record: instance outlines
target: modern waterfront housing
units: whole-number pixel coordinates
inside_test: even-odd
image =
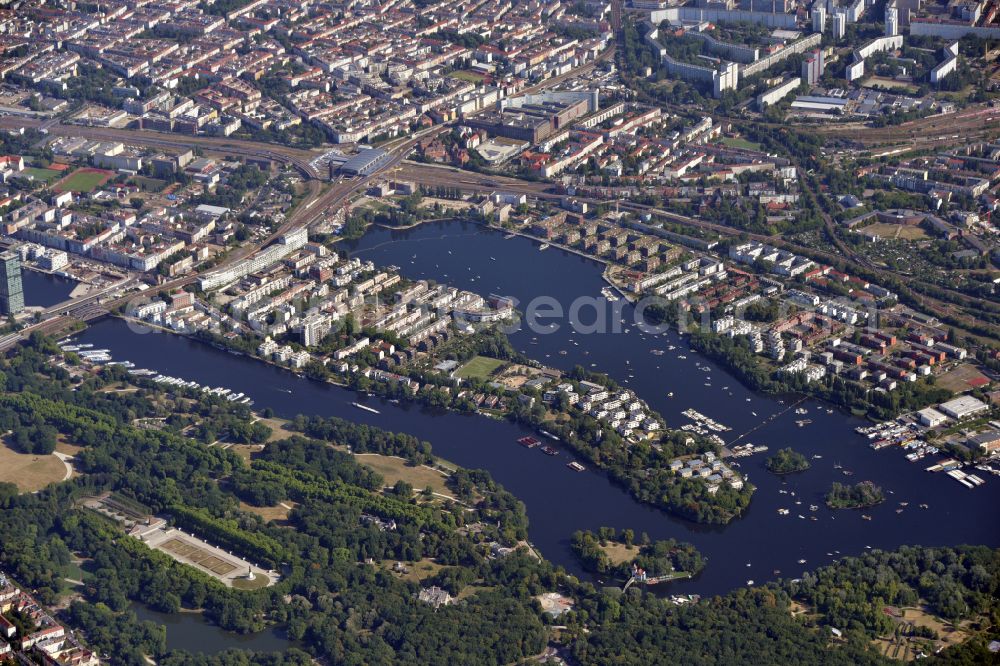
[[[241,261],[226,269],[207,275],[199,279],[199,285],[202,290],[211,290],[272,265],[276,263],[293,252],[305,246],[307,239],[307,230],[303,228],[288,233],[281,237],[278,242],[262,250],[252,257]]]

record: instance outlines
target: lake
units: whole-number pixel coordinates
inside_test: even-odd
[[[166,627],[166,645],[168,649],[181,650],[212,655],[230,649],[249,650],[259,652],[273,652],[286,650],[292,644],[285,636],[281,629],[273,628],[254,634],[238,634],[225,631],[207,622],[200,613],[192,613],[188,612],[172,614],[155,611],[140,603],[132,602],[130,607],[136,614],[140,621],[148,621]]]

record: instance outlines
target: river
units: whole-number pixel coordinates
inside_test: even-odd
[[[301,378],[279,369],[165,332],[138,333],[121,320],[103,320],[83,333],[80,340],[111,349],[116,359],[206,384],[226,386],[251,395],[258,410],[269,407],[285,418],[300,413],[338,416],[412,434],[432,442],[434,453],[465,467],[484,469],[527,504],[532,542],[552,561],[580,574],[568,545],[572,531],[608,525],[647,533],[652,539],[672,537],[691,542],[709,559],[706,569],[695,579],[670,583],[670,593],[720,594],[753,580],[758,584],[780,576],[793,577],[843,555],[859,554],[867,547],[891,549],[903,544],[946,545],[975,542],[1000,547],[1000,479],[988,476],[986,485],[972,491],[945,476],[924,472],[931,459],[911,465],[898,450],[873,451],[853,429],[862,422],[811,400],[803,403],[807,416],[783,413],[789,405],[748,391],[727,373],[688,348],[676,334],[646,335],[630,324],[628,333],[575,335],[565,327],[547,336],[521,332],[511,335],[515,346],[541,361],[566,370],[577,362],[608,373],[636,391],[675,426],[687,421],[679,413],[690,406],[731,427],[727,441],[753,428],[759,428],[743,440],[778,448],[791,446],[811,459],[812,469],[783,479],[764,471],[765,453],[740,460],[741,469],[758,488],[747,514],[724,527],[694,524],[638,503],[598,471],[574,472],[564,466],[572,457],[567,450],[555,458],[516,445],[527,430],[506,422],[372,400],[380,415],[360,410],[349,404],[358,398],[351,391]],[[357,256],[399,266],[406,277],[434,279],[482,293],[510,294],[525,302],[543,293],[567,304],[578,295],[598,296],[603,283],[598,263],[552,248],[540,253],[533,240],[505,237],[472,224],[426,225],[401,233],[376,228],[350,247]],[[822,497],[834,481],[852,482],[872,479],[889,493],[887,502],[866,512],[873,520],[863,520],[859,511],[831,511],[823,506]],[[799,428],[794,421],[805,418],[813,423]],[[658,357],[650,351],[678,347]],[[790,516],[778,516],[777,508],[789,508]],[[900,501],[910,504],[897,514]],[[847,478],[840,467],[855,472]]]
[[[49,307],[67,299],[77,283],[72,280],[58,276],[33,270],[25,269],[22,273],[22,283],[25,299],[25,304],[29,306]]]

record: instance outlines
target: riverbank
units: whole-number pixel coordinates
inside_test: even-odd
[[[22,282],[26,306],[44,309],[64,301],[72,297],[73,290],[81,284],[71,278],[62,276],[52,272],[43,271],[32,266],[25,266],[22,272]]]
[[[806,438],[792,423],[790,430],[781,419],[770,422],[753,440],[795,442],[795,448],[808,457],[823,456],[810,470],[783,480],[765,472],[763,457],[740,458],[738,462],[757,487],[750,509],[724,527],[705,527],[636,501],[628,490],[592,466],[582,473],[567,469],[567,449],[553,441],[561,455],[551,457],[519,445],[516,440],[537,432],[507,420],[481,419],[474,415],[373,398],[364,403],[378,409],[379,415],[354,408],[355,392],[318,382],[179,336],[158,335],[156,342],[132,332],[120,319],[107,318],[91,326],[79,339],[111,350],[116,358],[211,386],[223,384],[252,392],[257,412],[268,409],[279,418],[336,416],[361,424],[410,434],[429,443],[434,455],[469,470],[483,469],[527,505],[530,540],[546,558],[590,581],[570,550],[567,538],[574,531],[617,525],[649,534],[653,540],[672,538],[693,543],[713,564],[694,579],[671,582],[670,594],[718,594],[742,585],[750,575],[760,584],[774,578],[773,569],[792,577],[808,569],[796,561],[806,559],[811,567],[831,563],[843,554],[862,553],[866,546],[889,549],[918,539],[929,545],[990,541],[982,528],[995,519],[995,506],[1000,505],[1000,484],[989,484],[976,490],[976,501],[970,503],[969,490],[953,482],[931,483],[923,470],[897,457],[876,454],[853,430],[854,424],[838,414],[815,413],[815,424]],[[779,515],[776,511],[798,498],[819,504],[833,481],[844,479],[840,468],[858,470],[913,506],[927,502],[929,509],[897,512],[890,505],[871,508],[872,522],[863,521],[856,513],[822,509],[814,515],[818,522]],[[769,410],[762,398],[747,404],[739,393],[727,423],[736,426],[739,409]],[[680,391],[678,377],[643,365],[657,380],[659,386]],[[712,414],[713,403],[693,398],[685,404]],[[669,407],[669,403],[653,392],[658,407]],[[694,397],[700,384],[687,383]]]
[[[691,436],[670,431],[651,433],[643,448],[637,448],[642,441],[630,442],[613,431],[603,432],[608,425],[577,410],[544,412],[540,415],[533,410],[523,408],[522,396],[534,403],[538,396],[516,390],[517,399],[510,398],[510,408],[502,411],[498,416],[529,427],[537,433],[549,436],[609,476],[611,480],[627,489],[637,500],[691,521],[710,524],[726,524],[739,516],[749,505],[755,487],[736,476],[740,483],[720,483],[711,487],[705,481],[681,478],[669,465],[676,456],[719,450]],[[419,391],[401,389],[402,382],[387,376],[385,381],[374,381],[367,374],[353,374],[340,381],[324,367],[298,373],[284,365],[257,355],[246,345],[236,345],[233,340],[205,333],[185,334],[152,324],[155,329],[167,333],[177,333],[191,339],[246,356],[300,376],[387,399],[462,412],[480,413],[458,394],[452,392],[451,382],[433,385],[423,376],[424,384]],[[591,374],[586,377],[593,385],[602,384],[610,391],[621,391],[619,385],[605,376]],[[476,390],[490,391],[488,382],[465,382]],[[144,322],[120,315],[125,320],[141,326]],[[653,412],[651,417],[662,423],[663,417]],[[621,449],[609,457],[608,447]]]
[[[179,336],[201,344],[207,344],[228,352],[266,364],[301,378],[308,378],[315,381],[320,381],[343,388],[349,388],[349,383],[337,380],[332,377],[319,378],[310,376],[307,372],[298,372],[289,366],[239,347],[226,344],[226,339],[215,339],[209,340],[202,337],[197,333],[192,334],[172,329],[119,313],[115,313],[110,316],[140,327],[145,327],[160,332]]]
[[[917,393],[913,403],[900,401],[900,406],[893,408],[877,404],[856,392],[849,391],[843,381],[835,375],[827,375],[824,381],[805,381],[799,374],[776,380],[772,370],[763,365],[749,349],[738,344],[732,339],[702,330],[684,330],[691,348],[721,364],[750,389],[773,396],[799,394],[828,403],[853,416],[865,418],[876,423],[890,420],[903,413],[941,402],[941,396],[932,394],[934,386],[928,386],[929,393],[923,398]]]
[[[468,469],[485,469],[528,506],[530,539],[549,560],[591,581],[570,551],[566,537],[574,531],[616,525],[648,533],[652,539],[674,538],[693,543],[713,564],[696,578],[670,584],[671,594],[718,594],[743,585],[750,576],[760,585],[776,577],[775,571],[793,577],[846,555],[865,553],[866,547],[888,549],[917,540],[930,546],[983,542],[994,545],[1000,536],[983,528],[995,522],[1000,499],[1000,484],[990,482],[972,492],[948,479],[927,476],[922,467],[872,450],[854,429],[865,422],[810,399],[799,404],[813,424],[800,429],[788,408],[797,398],[776,399],[749,390],[717,364],[690,348],[688,338],[666,329],[654,336],[631,324],[606,334],[584,335],[564,324],[544,336],[526,329],[509,333],[514,348],[568,372],[576,365],[605,373],[639,392],[671,424],[685,423],[683,412],[692,408],[730,426],[726,440],[770,444],[772,448],[790,445],[813,461],[811,469],[784,479],[766,472],[763,455],[734,460],[757,487],[750,509],[724,527],[705,527],[640,503],[626,489],[592,466],[582,473],[567,469],[567,449],[554,442],[561,455],[551,456],[517,445],[517,439],[538,434],[509,420],[483,419],[467,414],[372,398],[365,402],[382,412],[374,415],[353,407],[356,394],[176,336],[163,336],[155,342],[130,332],[123,322],[110,318],[94,324],[80,339],[113,350],[115,357],[208,385],[252,387],[257,409],[270,408],[279,416],[334,415],[361,423],[411,434],[432,444],[434,453]],[[568,308],[576,297],[595,294],[605,285],[596,263],[553,249],[539,262],[535,241],[515,237],[503,243],[502,232],[458,221],[448,225],[429,224],[402,234],[373,228],[366,237],[345,247],[355,256],[382,265],[399,265],[406,279],[446,280],[460,288],[508,294],[525,303],[544,294]],[[857,513],[828,510],[821,500],[833,481],[844,481],[848,472],[873,480],[912,507],[927,503],[928,509],[897,511],[891,502],[868,510],[874,520],[864,522]],[[798,520],[794,502],[819,504],[819,511]],[[627,304],[620,316],[629,321],[634,311]]]

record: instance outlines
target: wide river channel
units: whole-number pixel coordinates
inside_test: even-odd
[[[549,334],[524,330],[510,334],[515,347],[545,364],[568,370],[577,364],[604,372],[634,390],[675,427],[689,421],[680,413],[690,407],[732,428],[723,439],[767,445],[772,451],[789,445],[811,459],[811,469],[782,479],[764,470],[765,452],[738,461],[757,489],[748,512],[725,527],[708,527],[677,518],[637,502],[596,469],[578,473],[567,468],[570,451],[553,458],[515,443],[527,431],[510,423],[370,400],[379,415],[352,407],[357,395],[345,389],[300,378],[291,373],[178,336],[156,332],[141,333],[121,320],[107,319],[94,325],[78,337],[140,367],[251,395],[256,409],[271,408],[281,417],[303,414],[334,415],[396,431],[405,431],[431,442],[435,454],[468,468],[483,468],[527,504],[531,540],[547,558],[571,571],[583,574],[568,547],[574,530],[613,526],[647,533],[653,539],[671,537],[691,542],[709,559],[706,569],[695,579],[672,582],[666,593],[721,594],[752,580],[757,584],[779,577],[798,577],[802,572],[869,548],[892,549],[903,544],[942,545],[973,543],[1000,546],[1000,479],[981,472],[987,484],[971,490],[944,475],[924,471],[934,461],[907,462],[899,450],[873,451],[853,429],[864,422],[813,400],[800,403],[805,415],[790,409],[794,397],[774,398],[750,392],[724,370],[697,354],[676,333],[648,334],[635,325],[631,306],[623,305],[621,331],[592,334],[575,332],[565,319]],[[471,223],[450,222],[397,231],[376,228],[347,247],[355,256],[398,267],[405,278],[434,280],[484,294],[497,293],[515,297],[523,305],[540,296],[551,297],[567,311],[578,296],[601,298],[601,264],[552,247],[542,252],[536,242],[491,231]],[[833,481],[851,483],[870,479],[888,491],[888,502],[867,511],[832,511],[823,506],[823,497]],[[595,316],[586,309],[579,318],[589,323]]]

